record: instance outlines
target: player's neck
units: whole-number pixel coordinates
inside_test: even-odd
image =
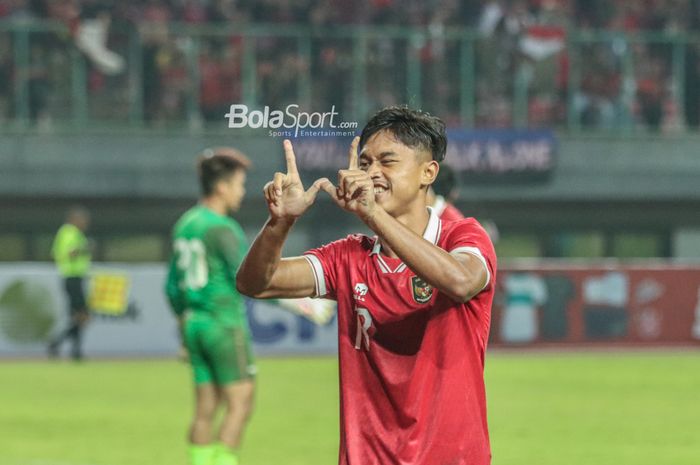
[[[426,196],[426,204],[431,206],[434,205],[435,201],[436,201],[438,196],[436,195],[432,189],[428,189]]]
[[[227,216],[227,209],[225,203],[220,199],[214,196],[211,197],[206,197],[201,200],[200,204],[204,206],[210,210],[222,216]]]
[[[397,221],[422,238],[428,225],[430,216],[425,201],[417,204],[406,212],[394,217]],[[389,257],[396,258],[397,254],[386,245],[386,244],[379,239],[382,244],[382,254]]]

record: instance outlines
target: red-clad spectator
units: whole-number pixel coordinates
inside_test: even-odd
[[[182,8],[182,20],[185,22],[195,24],[202,24],[207,22],[208,20],[206,4],[201,0],[186,0]]]
[[[234,49],[228,48],[221,59],[208,50],[202,55],[199,62],[200,82],[200,106],[205,120],[212,121],[222,121],[228,108],[232,103],[239,102],[241,98],[240,58]]]

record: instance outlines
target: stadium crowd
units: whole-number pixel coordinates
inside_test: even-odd
[[[405,39],[387,37],[369,39],[366,56],[367,100],[377,107],[410,101],[406,93],[406,56],[413,52],[421,64],[422,107],[443,116],[450,125],[460,124],[459,43],[440,36],[445,27],[470,27],[479,32],[476,44],[475,123],[480,126],[507,126],[513,124],[514,78],[524,76],[527,89],[527,115],[530,126],[565,124],[573,109],[576,122],[584,127],[615,128],[626,121],[655,130],[678,126],[699,127],[700,111],[700,43],[691,43],[683,49],[683,81],[675,74],[672,42],[632,42],[616,35],[604,40],[580,43],[574,58],[566,46],[567,37],[586,31],[692,33],[700,30],[700,0],[436,0],[432,1],[364,0],[129,0],[114,2],[91,0],[0,0],[0,20],[43,18],[65,22],[71,34],[32,34],[26,69],[15,69],[12,32],[0,32],[0,122],[16,115],[14,92],[25,86],[30,118],[39,121],[56,117],[56,108],[70,107],[70,61],[64,57],[74,42],[92,60],[87,79],[91,112],[97,117],[112,117],[127,113],[127,97],[133,94],[126,70],[139,66],[145,119],[152,125],[191,117],[193,86],[198,85],[198,107],[204,120],[221,121],[228,105],[243,98],[243,36],[208,36],[198,42],[197,56],[191,61],[192,41],[172,24],[241,26],[256,24],[330,27],[338,25],[403,26],[427,29],[429,38],[412,49]],[[353,108],[351,73],[355,66],[352,40],[322,38],[311,39],[310,61],[299,52],[297,41],[272,36],[255,39],[256,101],[276,108],[292,102],[320,109],[335,105],[341,112]],[[129,36],[139,31],[143,46],[139,64],[129,53]],[[82,34],[80,25],[101,17],[100,34]],[[300,95],[299,78],[310,79],[311,96]],[[581,72],[573,89],[570,62],[576,58]],[[192,62],[198,66],[198,80],[192,80]],[[103,48],[90,45],[89,41],[107,41]]]

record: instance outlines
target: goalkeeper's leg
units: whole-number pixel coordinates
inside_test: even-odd
[[[238,465],[238,450],[244,430],[252,410],[255,383],[254,378],[256,369],[253,358],[250,336],[245,328],[213,325],[209,329],[206,341],[206,350],[212,365],[213,377],[219,390],[219,396],[226,410],[219,433],[218,443],[213,465]]]
[[[217,390],[213,384],[209,383],[205,384],[197,384],[195,391],[195,411],[190,428],[189,438],[190,442],[190,459],[191,465],[211,465],[215,451],[215,448],[212,443],[212,433],[213,423],[219,399]]]
[[[255,381],[251,378],[221,387],[221,392],[226,408],[226,413],[222,423],[219,435],[219,439],[220,443],[216,453],[214,465],[238,465],[238,452],[245,427],[252,412],[255,386]]]
[[[220,402],[219,393],[214,380],[212,367],[202,350],[201,341],[203,330],[202,325],[194,321],[189,321],[184,324],[184,341],[192,368],[195,387],[195,410],[189,432],[190,452],[190,465],[212,465],[215,449],[212,432],[215,413]]]

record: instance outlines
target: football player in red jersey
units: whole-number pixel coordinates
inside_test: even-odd
[[[254,242],[236,277],[240,292],[258,298],[315,296],[335,299],[338,303],[341,430],[339,465],[489,465],[490,455],[483,373],[497,265],[493,246],[485,230],[472,218],[443,223],[427,203],[427,191],[438,172],[447,144],[443,121],[428,114],[406,108],[391,107],[376,113],[350,147],[348,168],[339,171],[337,187],[326,179],[318,179],[306,192],[300,180],[291,143],[284,141],[288,173],[277,173],[264,189],[270,216]],[[311,206],[320,190],[327,192],[338,206],[360,218],[376,236],[352,235],[310,251],[301,257],[281,258],[282,245],[295,221]]]

